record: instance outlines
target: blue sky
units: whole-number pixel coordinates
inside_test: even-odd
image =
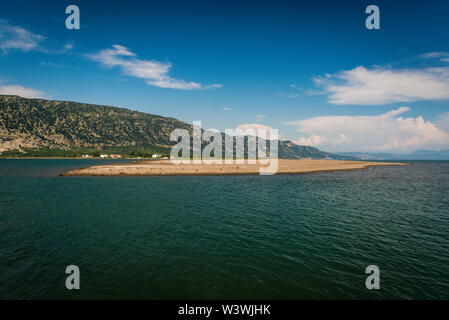
[[[0,92],[117,106],[176,118],[189,122],[201,120],[204,128],[235,128],[242,125],[265,126],[278,129],[283,138],[331,151],[362,151],[404,153],[419,149],[449,149],[449,49],[447,20],[449,1],[228,1],[97,1],[29,1],[15,0],[0,2]],[[81,13],[81,30],[67,30],[65,26],[65,8],[72,3],[78,5]],[[365,26],[365,9],[370,3],[380,7],[380,30],[367,30]]]

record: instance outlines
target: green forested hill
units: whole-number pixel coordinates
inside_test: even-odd
[[[171,146],[170,133],[176,128],[188,129],[191,133],[191,125],[175,119],[114,107],[62,101],[55,101],[39,99],[28,99],[15,96],[0,95],[0,150],[3,156],[74,156],[86,153],[111,152],[137,156],[148,156],[152,153],[168,154]],[[299,146],[289,141],[279,141],[279,157],[295,159],[304,158],[341,158],[343,157],[323,152],[315,148]]]
[[[178,120],[120,108],[72,102],[53,101],[38,99],[27,99],[15,96],[0,96],[0,151],[10,150],[47,149],[74,150],[120,150],[125,147],[129,150],[144,150],[150,152],[162,152],[168,149],[171,130],[177,128],[191,129],[189,125]]]

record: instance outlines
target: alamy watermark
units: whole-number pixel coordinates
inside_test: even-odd
[[[374,5],[370,5],[366,8],[365,13],[367,14],[371,14],[366,18],[365,25],[368,30],[374,30],[372,29],[379,30],[380,28],[380,10],[378,6]]]
[[[201,130],[201,121],[193,121],[192,137],[187,129],[177,129],[173,130],[170,136],[170,140],[178,143],[172,147],[170,154],[171,161],[175,164],[223,164],[227,165],[238,164],[259,164],[259,175],[272,175],[277,173],[278,167],[278,129],[226,129],[223,135],[218,129],[213,129]]]
[[[365,25],[368,30],[374,30],[372,29],[379,30],[380,28],[380,8],[376,5],[370,5],[365,8],[365,13],[370,15],[365,19]],[[76,30],[80,30],[80,8],[76,5],[68,5],[66,9],[65,13],[70,15],[66,19],[65,23],[67,29],[71,30],[75,29]]]
[[[66,285],[67,290],[74,290],[72,289],[79,290],[80,288],[80,271],[78,266],[74,265],[70,265],[66,267],[65,273],[70,275],[66,278],[65,286]]]
[[[369,265],[368,267],[367,265],[365,272],[366,274],[370,274],[367,278],[365,282],[365,285],[368,290],[376,289],[376,290],[380,289],[380,271],[378,266],[374,265]]]
[[[68,5],[66,9],[65,13],[70,15],[66,18],[66,19],[65,23],[68,30],[70,30],[74,29],[79,30],[80,28],[80,10],[78,6],[76,5]]]

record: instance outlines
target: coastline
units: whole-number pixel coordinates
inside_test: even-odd
[[[222,175],[258,175],[261,164],[249,164],[246,162],[242,164],[175,164],[168,160],[154,160],[152,161],[145,161],[123,164],[111,164],[97,165],[65,172],[60,176],[199,176]],[[407,163],[383,162],[363,161],[329,160],[292,160],[280,159],[278,165],[278,170],[276,174],[301,174],[321,172],[342,171],[347,171],[365,169],[380,166],[410,165]]]
[[[86,160],[96,160],[94,159],[101,160],[128,160],[133,161],[137,160],[139,161],[144,160],[142,161],[147,161],[154,160],[151,158],[104,158],[94,157],[90,158],[74,157],[1,157],[0,155],[0,159],[51,159],[56,159],[61,160],[68,159],[75,160],[73,159]]]

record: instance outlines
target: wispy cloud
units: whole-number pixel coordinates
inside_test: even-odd
[[[223,86],[219,84],[205,85],[195,82],[189,82],[184,80],[171,78],[168,74],[171,67],[171,63],[166,63],[150,60],[141,60],[136,58],[136,54],[132,52],[126,47],[119,45],[113,45],[111,49],[107,49],[103,50],[98,53],[87,56],[93,60],[99,62],[105,66],[110,67],[119,67],[122,71],[126,75],[144,79],[148,85],[164,88],[187,90],[192,90],[218,88]]]
[[[231,108],[229,107],[223,107],[222,110],[225,111],[231,111]]]
[[[19,26],[15,26],[11,25],[4,20],[0,20],[0,49],[5,53],[11,50],[31,51],[34,50],[43,50],[41,43],[45,40],[44,36],[34,33],[24,28]]]
[[[68,65],[60,64],[49,62],[41,62],[41,63],[42,66],[46,66],[56,68],[72,68]]]
[[[425,53],[420,55],[421,58],[428,59],[438,59],[445,58],[449,57],[449,52],[428,52],[430,53]]]
[[[299,98],[313,96],[322,95],[327,93],[326,91],[308,88],[304,88],[300,87],[295,84],[291,84],[289,88],[293,91],[289,93],[282,93],[278,95],[285,98]]]
[[[294,84],[291,84],[290,87],[295,90],[301,92],[303,96],[314,96],[319,95],[326,94],[326,91],[314,89],[308,88],[303,88],[298,86]]]
[[[67,51],[73,49],[74,45],[73,46],[73,42],[70,42],[66,44],[63,49]]]
[[[63,54],[68,52],[74,49],[74,45],[73,41],[68,41],[61,49],[50,51],[51,50],[46,50],[47,53],[59,54]]]
[[[28,88],[18,85],[0,85],[0,94],[7,95],[17,95],[26,98],[45,98],[44,92],[30,88]]]
[[[57,43],[53,43],[48,41],[47,37],[35,33],[23,27],[9,24],[6,20],[0,19],[0,49],[5,55],[11,51],[20,51],[27,52],[36,51],[49,54],[62,54],[66,53],[74,48],[73,41],[69,41],[63,46]]]
[[[278,95],[281,97],[286,98],[298,98],[302,96],[298,94],[286,94],[282,93]]]
[[[304,135],[294,142],[304,145],[313,145],[329,151],[385,151],[408,152],[423,148],[436,149],[449,148],[449,134],[442,129],[445,124],[449,129],[449,115],[442,117],[441,122],[436,124],[425,120],[420,116],[413,118],[406,118],[399,116],[411,110],[407,107],[402,107],[376,116],[324,116],[290,122],[286,124],[297,126],[297,130]]]

